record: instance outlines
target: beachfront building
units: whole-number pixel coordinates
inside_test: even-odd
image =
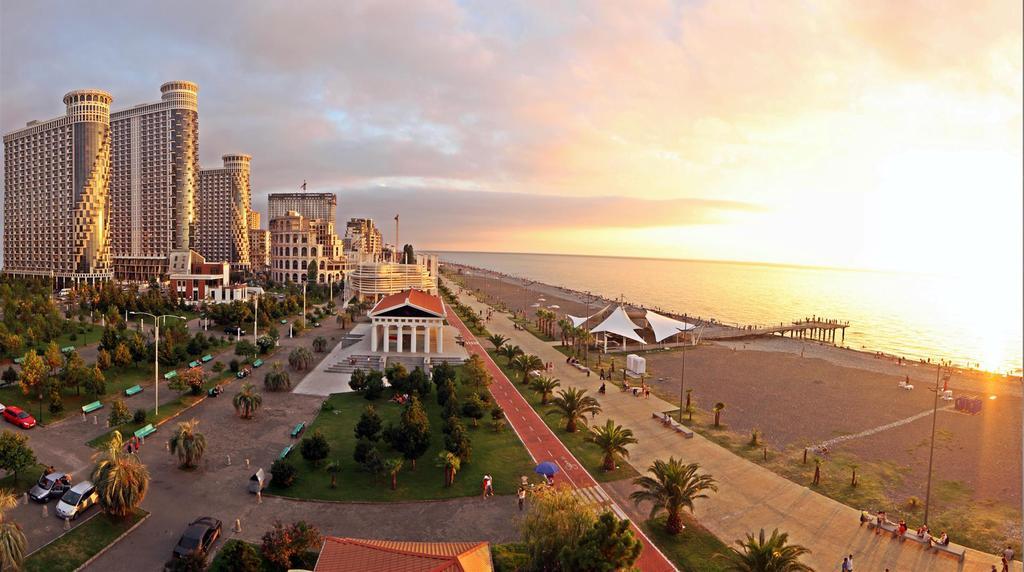
[[[31,121],[23,128],[4,134],[4,274],[52,277],[55,285],[62,287],[111,279],[109,189],[111,146],[110,108],[113,96],[102,90],[84,89],[67,93],[63,99],[66,109],[65,115],[43,121]]]
[[[240,269],[248,269],[250,265],[248,222],[251,210],[250,187],[250,156],[243,154],[227,154],[222,157],[223,167],[201,170],[198,216],[198,251],[208,260],[227,262]]]
[[[161,86],[161,101],[137,105],[111,114],[112,143],[110,188],[111,248],[115,277],[124,280],[143,282],[167,274],[169,253],[174,250],[182,251],[194,247],[195,203],[200,182],[197,84],[186,81],[170,81]]]
[[[189,305],[228,303],[234,301],[243,301],[263,293],[262,288],[250,286],[243,283],[231,283],[230,279],[231,265],[226,262],[207,262],[202,255],[194,251],[174,251],[168,257],[169,264],[170,290]]]
[[[371,351],[376,352],[442,353],[444,349],[444,323],[446,316],[446,309],[440,297],[415,289],[408,289],[385,297],[379,300],[367,314],[371,321]]]
[[[376,262],[382,260],[383,250],[383,240],[381,232],[375,225],[372,219],[366,218],[352,218],[346,224],[345,235],[343,240],[344,250],[347,258],[360,262]]]
[[[336,221],[337,197],[335,193],[271,193],[268,198],[268,219],[272,220],[284,216],[293,211],[298,213],[307,219],[314,219],[326,221],[334,225]]]
[[[414,288],[437,296],[438,272],[438,261],[436,255],[421,255],[416,255],[416,262],[411,264],[402,264],[387,262],[356,263],[349,275],[348,287],[358,299],[376,301],[384,297]]]
[[[284,215],[270,220],[270,263],[271,281],[283,283],[287,282],[302,283],[308,280],[310,265],[315,265],[317,272],[316,282],[322,284],[337,283],[343,280],[346,267],[344,258],[331,257],[326,254],[327,248],[318,244],[318,229],[317,224],[295,211],[289,211]]]

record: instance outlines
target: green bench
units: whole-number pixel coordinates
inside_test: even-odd
[[[305,423],[300,421],[293,429],[290,434],[292,438],[297,438],[301,434],[305,427]]]
[[[164,374],[164,378],[167,380],[173,379],[174,378],[178,375],[176,370],[172,370]]]
[[[75,350],[75,346],[68,346],[61,348],[61,352],[65,354],[69,354]]]
[[[201,358],[201,360],[204,364],[213,360],[213,356],[209,354],[205,355]]]
[[[98,410],[103,407],[103,403],[99,401],[95,401],[85,405],[81,407],[83,414],[88,414]]]
[[[140,438],[144,438],[149,435],[155,432],[156,428],[150,423],[139,429],[134,432],[134,436]]]
[[[201,365],[199,361],[190,361],[188,365],[189,368],[193,368],[197,367]]]
[[[280,460],[284,460],[286,458],[293,448],[293,445],[290,444],[285,447],[280,454],[279,457]]]
[[[283,324],[283,325],[288,323],[289,322],[285,319],[280,320],[280,323]]]
[[[264,363],[262,359],[257,359],[257,360],[253,362],[252,366],[255,368],[257,368],[263,365],[263,363]]]
[[[23,364],[24,360],[24,357],[19,357],[14,359],[14,363],[18,365],[19,365]]]
[[[140,385],[135,385],[124,390],[125,395],[130,397],[143,391]]]

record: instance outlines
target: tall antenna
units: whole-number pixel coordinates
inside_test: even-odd
[[[396,235],[395,242],[395,251],[393,255],[393,261],[399,261],[397,252],[400,247],[399,244],[399,216],[397,213],[394,218],[395,222],[395,231]],[[404,255],[404,249],[403,252]]]

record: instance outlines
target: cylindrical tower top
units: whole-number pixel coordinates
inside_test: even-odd
[[[109,123],[110,107],[113,99],[111,93],[97,89],[82,89],[69,92],[62,98],[66,106],[68,116],[74,121],[96,121]]]
[[[169,102],[179,107],[197,110],[197,103],[198,85],[192,82],[183,80],[176,80],[167,82],[161,85],[162,101]]]
[[[224,168],[248,168],[251,160],[251,156],[246,154],[238,153],[233,154],[227,154],[222,157]]]
[[[162,84],[160,89],[165,99],[170,92],[188,92],[193,94],[197,94],[199,89],[196,83],[184,80],[174,80]]]

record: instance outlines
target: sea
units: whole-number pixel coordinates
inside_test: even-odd
[[[951,360],[955,365],[1020,376],[1022,365],[1022,282],[1007,282],[966,273],[952,275],[858,270],[710,261],[539,254],[461,252],[437,252],[441,260],[481,268],[631,303],[737,324],[778,324],[814,316],[851,322],[843,345],[858,350],[880,352],[912,359]]]

